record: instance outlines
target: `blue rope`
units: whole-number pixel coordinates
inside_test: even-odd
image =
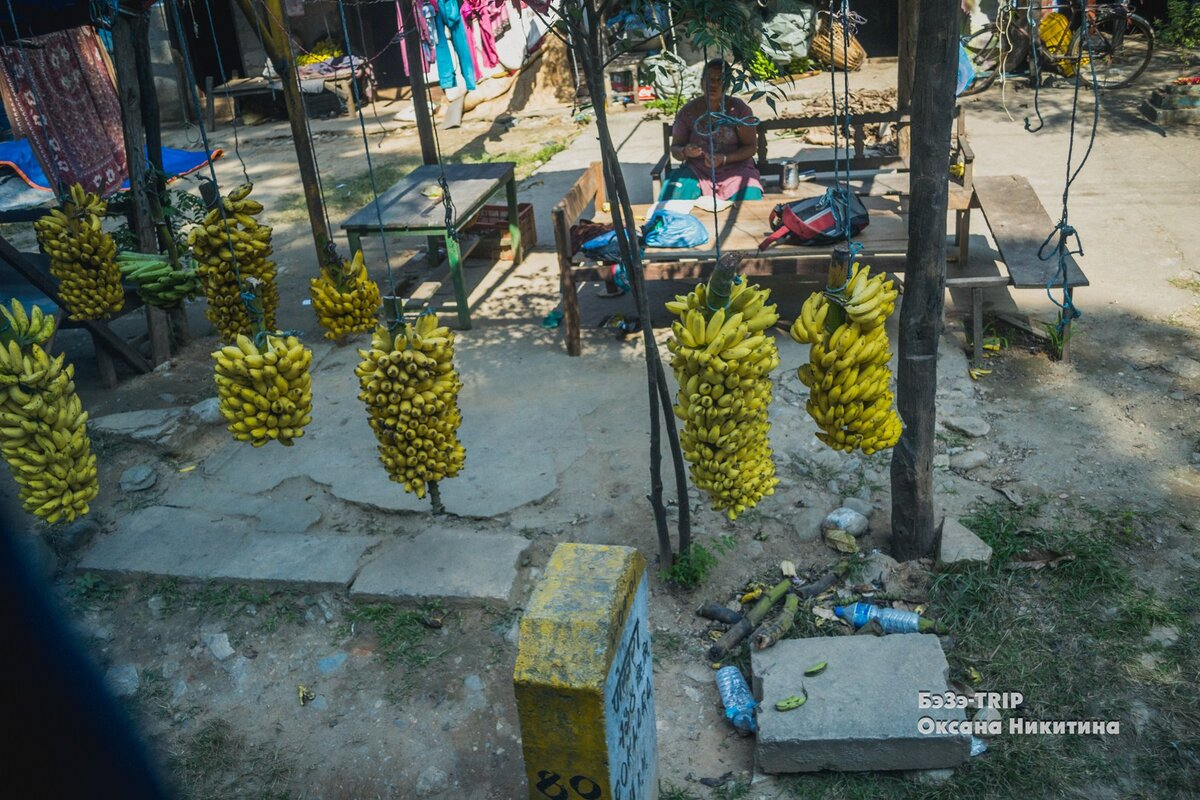
[[[1088,32],[1088,0],[1081,0],[1081,10],[1083,22],[1078,35],[1083,36],[1092,77],[1093,98],[1093,119],[1087,148],[1077,167],[1072,167],[1082,70],[1076,68],[1065,179],[1060,220],[1039,249],[1038,257],[1045,262],[1057,257],[1057,267],[1054,275],[1048,280],[1046,289],[1048,297],[1060,310],[1057,330],[1060,335],[1073,320],[1082,316],[1082,312],[1074,305],[1068,277],[1068,258],[1072,255],[1083,255],[1081,240],[1076,230],[1069,223],[1069,192],[1091,154],[1095,141],[1099,117],[1099,89],[1097,83],[1091,37]],[[1057,301],[1052,292],[1055,284],[1060,284],[1062,292],[1062,302]],[[1057,237],[1057,243],[1051,252],[1046,252],[1047,247]],[[1069,243],[1073,237],[1075,244],[1074,250]]]

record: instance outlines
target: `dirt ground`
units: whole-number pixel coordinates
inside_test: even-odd
[[[651,604],[662,799],[754,797],[1190,797],[1200,783],[1200,743],[1194,686],[1200,625],[1200,548],[1195,539],[1200,512],[1200,377],[1180,367],[1179,355],[1200,359],[1199,273],[1177,286],[1196,293],[1195,309],[1159,318],[1131,317],[1117,307],[1096,310],[1078,324],[1072,364],[1053,361],[1042,338],[999,323],[988,332],[1004,339],[981,381],[966,379],[962,355],[946,362],[955,379],[939,391],[939,402],[988,421],[987,465],[967,472],[938,468],[938,499],[990,541],[1002,563],[1029,546],[1071,548],[1076,560],[1055,572],[1009,571],[997,566],[920,579],[915,598],[952,626],[944,640],[955,680],[981,689],[1025,691],[1041,718],[1119,718],[1130,723],[1120,736],[1059,745],[1000,738],[945,783],[896,776],[775,778],[752,775],[752,740],[737,736],[723,718],[706,656],[711,631],[693,612],[700,600],[732,601],[751,581],[773,579],[783,558],[816,578],[840,559],[824,542],[795,533],[850,496],[875,506],[864,550],[887,549],[889,457],[848,457],[823,450],[809,437],[780,433],[778,494],[759,510],[727,524],[692,494],[697,539],[717,555],[717,565],[695,591],[671,586],[652,567]],[[78,544],[53,538],[58,588],[103,668],[136,663],[140,680],[127,703],[181,795],[190,798],[464,798],[502,800],[526,796],[519,727],[511,688],[519,607],[402,607],[353,603],[340,593],[157,579],[117,581],[71,571]],[[299,197],[290,138],[247,131],[238,146],[258,199],[271,210],[280,269],[280,326],[320,336],[305,299],[314,258]],[[519,531],[533,543],[517,580],[526,598],[556,543],[601,530],[605,542],[645,547],[651,535],[639,474],[605,471],[572,525],[539,526],[537,507],[479,526]],[[85,403],[95,417],[113,411],[187,404],[211,396],[211,329],[193,309],[194,342],[164,369],[105,392],[90,384],[86,358],[76,358]],[[470,122],[441,136],[442,149],[467,159],[516,158],[525,175],[582,130],[566,106],[547,106],[504,122]],[[359,207],[369,188],[356,126],[315,136],[334,221]],[[367,128],[381,182],[390,182],[419,159],[411,128],[383,134]],[[803,424],[802,389],[792,370],[781,369],[776,394],[785,421]],[[525,278],[520,301],[545,314],[557,303],[557,281],[544,274]],[[146,454],[111,444],[101,452],[110,480]],[[367,507],[336,520],[347,529],[387,529],[392,520]],[[138,499],[113,493],[96,511],[102,524],[136,508]],[[969,443],[960,434],[939,430],[938,454],[953,455]],[[803,617],[795,635],[838,635],[840,628]],[[242,172],[227,135],[219,134],[230,155],[219,164],[223,181]],[[962,316],[951,310],[949,336],[962,347]],[[842,591],[869,580],[858,560]],[[324,491],[314,484],[287,488],[298,496]]]

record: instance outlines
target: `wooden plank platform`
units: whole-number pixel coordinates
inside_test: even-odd
[[[1057,259],[1043,260],[1039,257],[1039,248],[1054,229],[1054,225],[1027,179],[1022,176],[1006,175],[974,178],[974,189],[981,209],[1015,288],[1045,288],[1055,277],[1058,268]],[[1090,283],[1071,256],[1067,258],[1067,287],[1086,286]],[[1047,246],[1047,252],[1052,252],[1053,243]]]
[[[445,231],[445,211],[441,199],[431,199],[421,193],[427,186],[436,186],[441,173],[438,165],[422,165],[387,190],[375,201],[366,205],[340,225],[347,232],[371,235],[379,231],[380,223],[376,205],[380,208],[384,231],[393,232]],[[458,216],[454,223],[461,224],[471,217],[496,191],[512,178],[515,165],[511,161],[479,164],[444,164],[447,181],[451,184],[451,197]]]

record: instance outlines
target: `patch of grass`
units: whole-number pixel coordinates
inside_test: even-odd
[[[191,597],[191,601],[205,612],[226,617],[230,617],[243,612],[249,604],[260,608],[270,602],[272,595],[268,592],[255,590],[245,585],[235,585],[211,581],[200,587]]]
[[[1200,293],[1200,279],[1181,279],[1177,277],[1169,280],[1169,283],[1178,288]]]
[[[660,571],[659,575],[661,579],[680,588],[691,590],[699,587],[718,563],[718,557],[702,544],[694,543],[689,551],[678,554],[674,562],[669,569]],[[718,544],[713,547],[723,546]]]
[[[421,610],[403,610],[394,605],[382,603],[376,604],[357,603],[352,605],[347,615],[350,622],[356,625],[369,624],[379,641],[379,651],[385,663],[389,665],[402,664],[415,668],[423,667],[444,655],[449,649],[429,650],[426,640],[429,630],[422,622],[430,613],[441,612],[440,603],[433,602],[423,606]]]
[[[643,103],[644,108],[660,112],[665,116],[675,116],[679,110],[688,100],[680,94],[675,96],[664,98],[656,98]]]
[[[85,572],[75,578],[68,592],[70,604],[77,609],[85,608],[98,609],[109,607],[114,603],[118,592],[117,587],[95,573]]]
[[[197,800],[224,800],[231,796],[231,788],[236,786],[237,796],[259,798],[263,800],[286,800],[290,796],[285,784],[295,769],[279,748],[253,744],[240,734],[224,719],[216,718],[206,722],[193,734],[180,740],[172,755],[171,764],[183,796]]]
[[[659,800],[703,800],[698,795],[683,787],[678,786],[670,781],[659,780]]]

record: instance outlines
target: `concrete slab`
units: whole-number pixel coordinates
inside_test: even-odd
[[[782,641],[769,650],[753,652],[752,663],[756,693],[762,700],[756,746],[756,766],[765,772],[782,773],[825,770],[848,771],[953,768],[968,758],[970,736],[919,732],[918,721],[923,717],[944,720],[965,720],[962,709],[919,709],[918,692],[945,692],[949,667],[937,637],[917,634],[910,635],[822,637]],[[808,702],[797,710],[776,712],[775,703],[803,690],[807,690]],[[824,660],[828,666],[819,676],[804,677],[803,670]]]
[[[89,430],[101,434],[130,440],[155,447],[165,452],[177,452],[186,447],[196,431],[196,426],[187,408],[174,408],[137,410],[106,415],[89,420]]]
[[[955,519],[946,518],[943,524],[939,561],[946,564],[953,564],[961,562],[987,562],[991,558],[992,548],[975,534]]]
[[[379,541],[378,537],[312,533],[266,533],[248,528],[245,524],[222,517],[219,513],[152,505],[123,519],[121,526],[115,533],[99,537],[82,557],[79,569],[101,572],[155,574],[187,578],[298,583],[344,589],[353,578],[363,554]]]
[[[507,602],[511,599],[520,555],[530,546],[529,540],[512,534],[436,525],[413,538],[388,542],[379,548],[364,566],[351,588],[351,597],[389,599],[498,600]]]

